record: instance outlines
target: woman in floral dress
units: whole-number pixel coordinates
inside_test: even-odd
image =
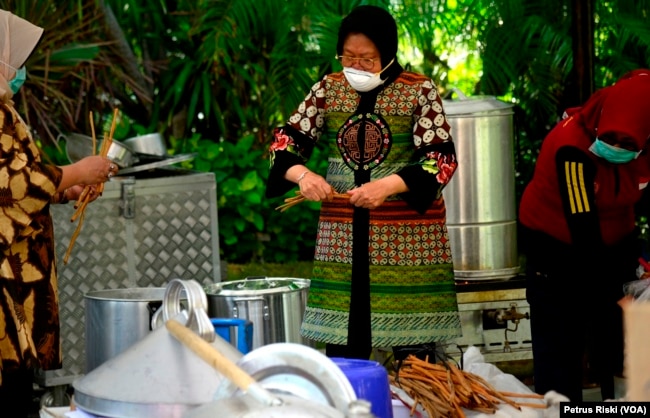
[[[337,55],[344,71],[327,75],[315,84],[285,125],[276,129],[270,146],[271,169],[267,187],[267,197],[281,196],[297,185],[305,199],[322,202],[308,302],[301,330],[303,336],[326,344],[326,354],[331,357],[369,358],[373,347],[392,347],[397,359],[413,352],[430,350],[435,343],[456,338],[461,335],[450,246],[446,226],[446,211],[442,193],[457,167],[454,146],[440,96],[433,81],[425,76],[404,70],[397,61],[397,26],[391,15],[381,7],[359,6],[343,19],[339,32]],[[328,152],[329,166],[325,177],[308,169],[305,165],[318,141]]]

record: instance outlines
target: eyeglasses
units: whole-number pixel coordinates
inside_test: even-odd
[[[344,67],[349,67],[353,66],[355,62],[358,62],[361,67],[365,70],[371,70],[374,66],[375,61],[380,61],[380,59],[360,58],[347,56],[337,55],[336,58]]]

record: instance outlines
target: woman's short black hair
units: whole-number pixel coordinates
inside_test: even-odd
[[[343,45],[348,35],[358,33],[364,34],[375,44],[381,55],[381,59],[382,67],[384,67],[396,56],[398,39],[396,22],[390,13],[386,10],[380,7],[368,5],[355,7],[342,21],[338,32],[337,53],[341,56],[343,49]]]

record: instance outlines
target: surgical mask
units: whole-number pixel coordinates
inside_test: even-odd
[[[592,153],[614,164],[621,164],[628,163],[637,158],[641,151],[637,152],[613,146],[596,138],[594,142],[589,149]]]
[[[22,67],[16,70],[16,74],[15,76],[12,80],[8,82],[9,86],[14,94],[16,94],[22,86],[24,83],[26,79],[26,70],[25,66]]]
[[[384,81],[380,77],[381,73],[389,66],[393,63],[394,59],[390,61],[390,63],[379,72],[375,73],[355,69],[351,67],[344,67],[343,72],[347,80],[352,87],[359,92],[367,92],[372,90],[384,83]]]
[[[0,60],[0,62],[15,71],[15,75],[13,79],[7,82],[14,95],[16,94],[24,83],[26,79],[26,70],[25,66],[20,67],[22,68],[17,69],[4,61]]]

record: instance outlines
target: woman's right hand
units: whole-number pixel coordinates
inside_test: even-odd
[[[103,156],[88,156],[71,165],[78,176],[78,181],[74,182],[77,184],[92,185],[102,183],[108,180],[117,173],[118,169],[117,165],[108,158]]]
[[[331,201],[333,198],[334,191],[330,184],[321,176],[310,171],[308,171],[298,183],[301,194],[307,199],[313,201]]]

